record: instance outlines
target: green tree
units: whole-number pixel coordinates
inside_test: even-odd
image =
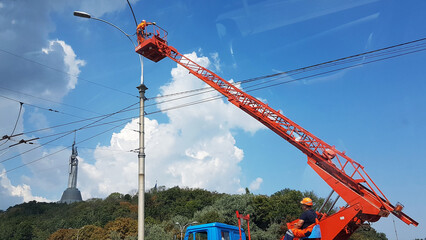
[[[206,207],[200,211],[199,211],[194,214],[194,218],[197,222],[202,223],[222,222],[225,222],[225,213],[220,209],[216,207],[212,206],[208,206]]]
[[[157,224],[152,224],[154,225],[148,224],[150,225],[146,225],[145,232],[145,239],[148,240],[159,240],[172,239],[173,235],[170,233],[166,232],[162,226]]]
[[[361,227],[356,230],[351,236],[349,239],[350,240],[386,240],[388,239],[384,233],[379,233],[374,229],[368,226],[364,226],[366,227]]]
[[[18,225],[17,230],[17,231],[15,234],[13,239],[20,240],[29,240],[33,239],[33,227],[31,223],[29,222],[22,222]]]

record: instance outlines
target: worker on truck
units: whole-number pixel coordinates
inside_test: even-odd
[[[302,209],[305,211],[301,214],[300,218],[292,222],[287,224],[289,230],[288,230],[283,238],[283,240],[296,240],[300,238],[307,237],[310,235],[315,224],[316,224],[317,218],[316,212],[312,209],[313,203],[312,199],[307,197],[302,199],[301,203],[302,205]]]
[[[137,27],[137,39],[139,44],[143,42],[147,36],[145,32],[145,30],[146,26],[150,25],[154,25],[157,23],[153,22],[147,22],[146,20],[142,20],[140,24]]]

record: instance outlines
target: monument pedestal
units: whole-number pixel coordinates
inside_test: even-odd
[[[82,201],[81,192],[76,188],[67,188],[63,193],[63,194],[60,201],[58,202],[63,203],[71,204],[70,203],[78,202]]]

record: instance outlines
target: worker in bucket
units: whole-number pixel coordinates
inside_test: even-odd
[[[313,228],[316,223],[317,216],[315,211],[312,209],[313,203],[312,199],[307,197],[303,198],[301,202],[303,211],[299,219],[287,224],[289,230],[288,230],[283,238],[283,240],[297,240],[304,237],[308,237],[311,233]]]
[[[139,44],[143,42],[147,36],[147,33],[146,35],[145,30],[146,26],[150,25],[154,25],[157,23],[153,22],[147,22],[146,20],[142,20],[140,24],[137,27],[137,39]]]

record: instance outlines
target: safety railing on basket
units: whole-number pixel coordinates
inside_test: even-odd
[[[163,42],[167,43],[167,40],[168,32],[159,26],[154,24],[155,25],[150,25],[146,27],[145,31],[146,39],[150,38],[155,37],[160,40],[165,41]]]

